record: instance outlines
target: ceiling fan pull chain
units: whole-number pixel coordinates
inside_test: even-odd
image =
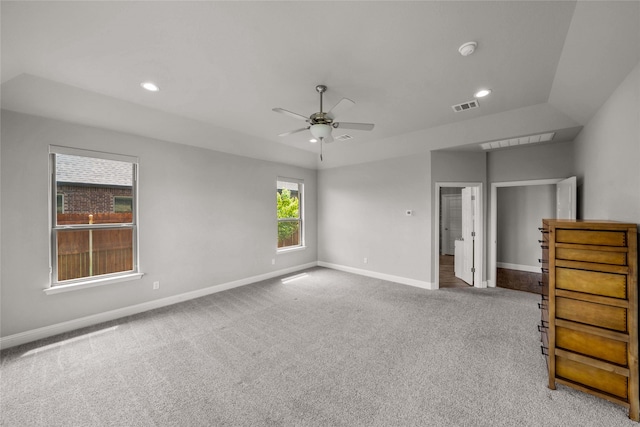
[[[323,150],[324,138],[320,138],[321,145],[320,143],[321,150],[320,157],[321,163],[323,160]]]

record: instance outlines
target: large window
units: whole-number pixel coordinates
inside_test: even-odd
[[[52,202],[51,219],[52,286],[76,284],[126,276],[138,273],[137,262],[137,237],[136,192],[137,158],[127,156],[52,146],[50,150],[52,174],[51,197]]]
[[[303,181],[280,178],[277,181],[277,209],[278,231],[278,242],[277,247],[280,249],[304,246],[303,219]]]

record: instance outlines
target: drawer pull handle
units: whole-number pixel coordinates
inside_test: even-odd
[[[547,268],[543,268],[545,267],[541,268],[542,273],[546,273],[545,274],[549,273],[549,269]]]
[[[545,234],[549,233],[549,230],[545,229],[541,227],[538,227],[538,229],[541,233]]]
[[[540,287],[544,286],[544,283],[542,281],[538,281],[538,286],[542,286]]]
[[[541,351],[542,355],[547,356],[548,356],[548,348],[543,346],[541,346]]]
[[[542,333],[549,328],[547,326],[541,325],[537,325],[538,329],[539,332]]]
[[[546,311],[547,307],[546,304],[542,303],[538,303],[538,307],[540,310],[545,309]]]

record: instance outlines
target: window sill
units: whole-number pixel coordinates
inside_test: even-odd
[[[277,249],[277,253],[282,253],[293,252],[303,250],[307,249],[306,248],[306,246],[300,245],[302,246],[289,247],[285,248],[281,248]]]
[[[90,288],[100,286],[121,282],[140,279],[143,275],[143,273],[132,273],[130,274],[122,275],[115,277],[111,277],[89,280],[63,285],[50,286],[50,287],[43,290],[45,294],[49,295],[72,291]]]

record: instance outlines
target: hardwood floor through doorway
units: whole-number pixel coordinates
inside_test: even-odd
[[[454,273],[454,256],[450,255],[440,255],[439,278],[439,288],[470,288],[473,287],[462,280],[457,278]]]

